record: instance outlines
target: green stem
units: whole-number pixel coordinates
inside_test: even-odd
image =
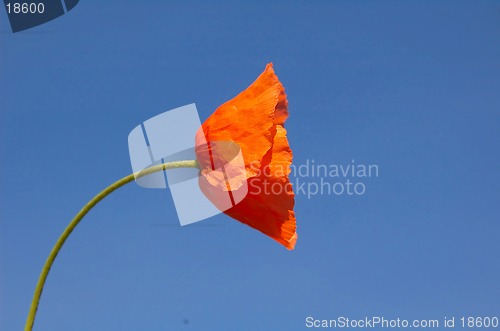
[[[144,177],[144,176],[164,170],[176,168],[198,168],[198,163],[194,160],[189,160],[185,161],[177,161],[156,165],[146,169],[139,173],[133,173],[115,182],[107,187],[95,196],[79,211],[60,236],[49,255],[43,267],[37,283],[25,326],[25,331],[31,331],[33,327],[34,322],[40,299],[46,279],[55,259],[66,240],[85,215],[99,202],[104,198],[117,189],[132,181],[136,178]]]

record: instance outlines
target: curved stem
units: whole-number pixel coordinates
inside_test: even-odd
[[[68,225],[58,239],[47,259],[40,274],[36,287],[25,326],[25,331],[31,331],[33,326],[40,299],[47,276],[56,257],[66,240],[85,215],[99,202],[104,198],[117,189],[132,181],[136,178],[138,178],[167,169],[180,168],[198,168],[198,163],[194,160],[188,160],[186,161],[178,161],[160,164],[147,168],[141,172],[133,173],[115,182],[107,187],[91,199],[76,215]]]

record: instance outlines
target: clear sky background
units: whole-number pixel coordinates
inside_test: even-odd
[[[323,319],[377,317],[415,319],[439,319],[466,316],[500,316],[500,157],[500,2],[490,1],[353,1],[266,1],[243,4],[226,1],[81,1],[72,11],[56,20],[24,32],[11,34],[5,10],[0,10],[0,330],[21,330],[41,267],[58,236],[75,213],[98,191],[131,171],[127,143],[128,132],[143,121],[172,108],[195,102],[203,121],[215,108],[247,87],[271,61],[289,96],[290,117],[286,125],[296,166],[311,161],[326,164],[378,164],[379,178],[363,179],[367,192],[360,196],[334,195],[296,196],[296,209],[299,239],[295,251],[289,251],[267,237],[222,214],[189,227],[180,227],[169,191],[142,189],[133,183],[115,193],[92,211],[73,233],[57,259],[46,284],[34,330],[304,330],[307,316]]]

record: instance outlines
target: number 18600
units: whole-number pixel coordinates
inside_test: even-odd
[[[495,328],[499,326],[499,321],[498,317],[461,317],[460,320],[462,328],[488,328],[492,327]]]
[[[43,3],[7,3],[6,6],[8,14],[12,13],[17,14],[39,14],[43,13],[45,8]]]

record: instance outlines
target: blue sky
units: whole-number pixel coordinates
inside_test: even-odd
[[[378,164],[380,176],[363,180],[367,191],[361,196],[334,195],[296,196],[299,242],[291,252],[261,234],[222,214],[189,227],[179,227],[169,191],[143,189],[134,184],[117,191],[91,212],[70,237],[48,277],[34,330],[304,330],[306,316],[322,319],[378,317],[409,319],[439,319],[466,316],[500,316],[500,207],[499,202],[500,48],[500,3],[493,1],[392,2],[266,1],[242,4],[232,2],[82,1],[71,12],[47,24],[12,35],[3,10],[0,17],[0,329],[17,331],[23,326],[38,274],[53,244],[70,219],[97,191],[131,171],[127,143],[128,132],[145,120],[170,109],[195,102],[203,121],[215,108],[247,87],[271,60],[289,96],[290,117],[286,126],[296,166],[311,161],[326,164]]]

